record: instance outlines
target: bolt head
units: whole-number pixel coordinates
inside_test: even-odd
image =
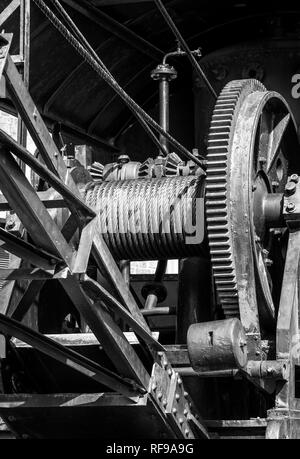
[[[287,212],[293,212],[295,209],[295,204],[292,202],[291,202],[287,204],[286,209]]]
[[[299,179],[299,178],[298,174],[292,174],[290,178],[291,181],[297,183],[298,183]]]
[[[129,162],[130,160],[129,156],[127,155],[120,155],[118,158],[118,163],[121,164],[125,164]]]
[[[295,193],[296,189],[296,183],[292,181],[291,181],[287,183],[285,187],[285,194],[289,196],[290,196]]]

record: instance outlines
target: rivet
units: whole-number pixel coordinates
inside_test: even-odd
[[[160,400],[162,397],[162,392],[160,392],[157,394],[157,398]]]
[[[179,418],[179,424],[182,425],[184,421],[183,420],[182,418]]]
[[[174,407],[172,410],[173,414],[176,415],[177,411],[178,410]]]
[[[175,397],[177,401],[180,399],[180,396],[177,392]]]

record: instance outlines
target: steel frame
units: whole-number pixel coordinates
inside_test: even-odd
[[[7,89],[21,117],[37,146],[47,167],[43,166],[20,145],[0,130],[0,187],[6,199],[5,205],[14,210],[32,239],[30,243],[1,229],[0,236],[6,250],[29,261],[33,267],[16,267],[0,271],[0,279],[26,279],[30,281],[24,294],[11,313],[12,319],[7,316],[10,296],[1,297],[0,331],[6,336],[18,338],[45,354],[67,365],[128,398],[136,405],[146,393],[160,416],[164,417],[175,437],[180,438],[207,437],[206,431],[199,422],[189,403],[180,377],[169,362],[162,346],[152,337],[151,332],[115,261],[99,232],[98,220],[93,210],[86,205],[76,184],[70,175],[58,149],[51,137],[9,53],[11,34],[2,34],[0,38],[0,77],[5,76]],[[276,408],[268,413],[267,437],[290,438],[296,437],[300,424],[300,400],[295,397],[295,368],[300,365],[299,340],[299,274],[300,252],[300,185],[297,184],[297,207],[293,220],[288,214],[286,218],[290,231],[288,249],[278,318],[276,342],[277,362],[284,364],[289,361],[289,374],[286,381],[281,380],[277,382]],[[122,377],[77,353],[30,329],[20,322],[43,286],[45,280],[58,279],[74,305],[90,328]],[[41,196],[33,188],[14,158],[13,154],[49,183],[61,196],[64,203],[70,210],[71,216],[64,226],[58,224],[50,216]],[[114,314],[122,318],[136,333],[144,350],[153,360],[151,376],[115,321]],[[90,254],[92,254],[100,271],[104,272],[119,296],[118,301],[105,288],[85,275]],[[68,241],[76,231],[81,232],[78,252]]]
[[[11,318],[7,316],[10,298],[7,297],[0,316],[0,330],[8,339],[13,336],[22,340],[33,346],[41,352],[63,363],[136,402],[142,394],[150,392],[157,377],[156,371],[151,376],[115,321],[115,316],[120,317],[130,326],[141,340],[140,344],[154,363],[158,354],[164,356],[164,348],[152,335],[148,326],[118,267],[98,230],[98,220],[93,210],[84,203],[80,191],[72,178],[31,97],[8,52],[11,36],[1,36],[0,65],[0,77],[5,76],[7,89],[16,108],[36,144],[47,167],[43,166],[27,151],[25,147],[14,141],[1,130],[0,135],[0,186],[5,198],[4,203],[15,212],[32,239],[30,243],[2,229],[0,233],[5,249],[30,262],[29,266],[0,270],[0,278],[8,280],[29,280],[28,286],[22,297],[10,312]],[[46,280],[58,279],[75,307],[101,344],[120,376],[104,368],[20,323],[38,295]],[[51,218],[39,194],[33,189],[13,155],[41,176],[61,197],[65,206],[69,208],[71,214],[68,220],[63,226]],[[191,413],[189,422],[193,423],[193,429],[184,424],[188,435],[184,433],[183,428],[171,413],[167,413],[156,397],[150,396],[150,400],[173,432],[174,438],[180,431],[180,437],[203,435],[204,430]],[[92,252],[98,268],[105,273],[120,298],[120,302],[98,283],[85,275],[89,257]],[[78,252],[68,241],[77,230],[81,234]],[[164,364],[155,363],[156,367],[167,377]],[[185,392],[181,396],[184,404]],[[166,391],[165,397],[171,396]]]

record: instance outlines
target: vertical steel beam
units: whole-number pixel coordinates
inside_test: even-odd
[[[29,70],[30,48],[30,0],[20,0],[20,27],[19,52],[21,60],[20,74],[24,82],[25,87],[28,89],[29,87]],[[27,131],[26,126],[19,113],[18,118],[18,141],[22,146],[27,147]],[[25,171],[26,166],[20,161],[19,163],[23,171]]]

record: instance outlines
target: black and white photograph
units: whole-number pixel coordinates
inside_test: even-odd
[[[289,1],[210,0],[0,0],[0,440],[82,440],[88,455],[92,438],[98,442],[98,453],[106,457],[203,456],[203,440],[270,440],[300,439],[300,4]]]

